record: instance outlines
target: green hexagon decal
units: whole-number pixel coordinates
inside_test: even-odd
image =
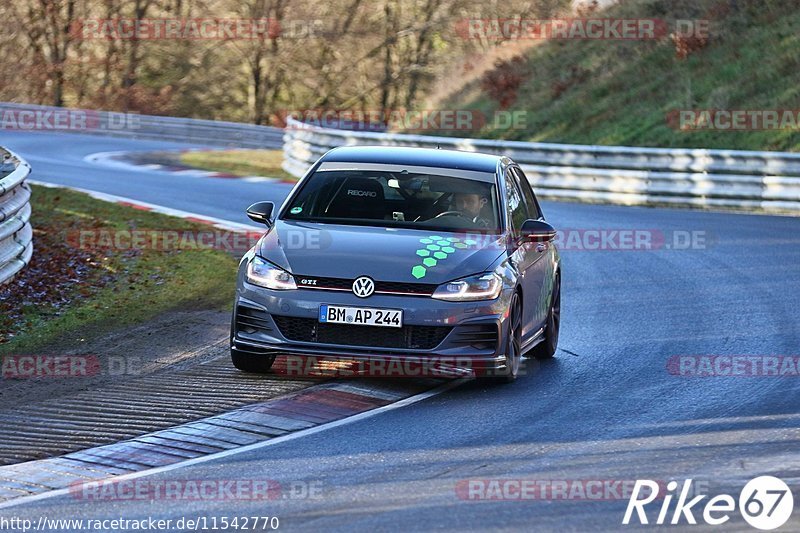
[[[416,279],[420,279],[426,276],[428,268],[436,266],[439,261],[446,259],[458,249],[465,249],[471,244],[478,244],[473,240],[466,240],[465,244],[462,239],[454,237],[444,237],[437,235],[432,235],[428,237],[418,240],[424,248],[417,249],[415,254],[423,259],[421,265],[414,266],[412,269],[412,274]]]

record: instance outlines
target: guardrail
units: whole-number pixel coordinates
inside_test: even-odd
[[[3,129],[12,129],[16,131],[43,131],[102,135],[114,137],[195,143],[203,145],[242,148],[265,148],[278,149],[282,147],[283,129],[272,127],[230,122],[133,114],[64,108],[24,104],[0,103],[0,123]]]
[[[3,156],[3,162],[0,168],[0,284],[7,283],[30,262],[33,252],[33,232],[30,222],[31,208],[29,203],[31,192],[25,181],[30,173],[30,166],[23,160],[11,152],[0,148],[0,152]]]
[[[289,119],[284,136],[284,170],[296,176],[301,177],[315,161],[331,148],[347,145],[413,146],[493,153],[508,156],[520,165],[539,196],[543,198],[628,205],[668,205],[713,208],[719,207],[773,213],[800,214],[800,154],[794,153],[729,150],[652,148],[578,145],[489,140],[336,130],[313,126]]]

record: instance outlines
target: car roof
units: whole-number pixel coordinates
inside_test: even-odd
[[[349,146],[335,148],[322,157],[321,162],[363,163],[378,164],[391,164],[467,170],[480,172],[495,173],[500,163],[509,164],[510,160],[502,156],[472,152],[410,147],[378,146]]]

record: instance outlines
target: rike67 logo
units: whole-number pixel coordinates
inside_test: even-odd
[[[658,483],[651,480],[636,480],[622,523],[627,526],[635,516],[641,524],[650,524],[649,519],[644,507],[658,500],[661,504],[657,517],[653,523],[659,525],[698,524],[695,513],[701,513],[702,519],[708,525],[722,525],[728,522],[737,508],[737,502],[732,495],[722,494],[713,497],[701,504],[708,496],[701,494],[689,499],[692,492],[692,479],[686,479],[679,493],[677,481],[668,482],[665,494],[660,493]],[[789,486],[780,479],[770,476],[760,476],[748,482],[741,491],[738,498],[738,511],[749,525],[760,530],[773,530],[785,524],[792,515],[794,504],[793,496]],[[672,503],[677,495],[677,502],[672,510]]]

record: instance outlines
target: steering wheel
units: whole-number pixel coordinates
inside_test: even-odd
[[[432,218],[437,219],[444,216],[458,216],[462,218],[464,218],[471,221],[465,214],[460,211],[454,210],[451,210],[440,213],[434,217]]]
[[[436,200],[435,200],[431,206],[431,211],[434,211],[439,208],[439,206],[446,202],[450,200],[455,193],[444,193]]]

